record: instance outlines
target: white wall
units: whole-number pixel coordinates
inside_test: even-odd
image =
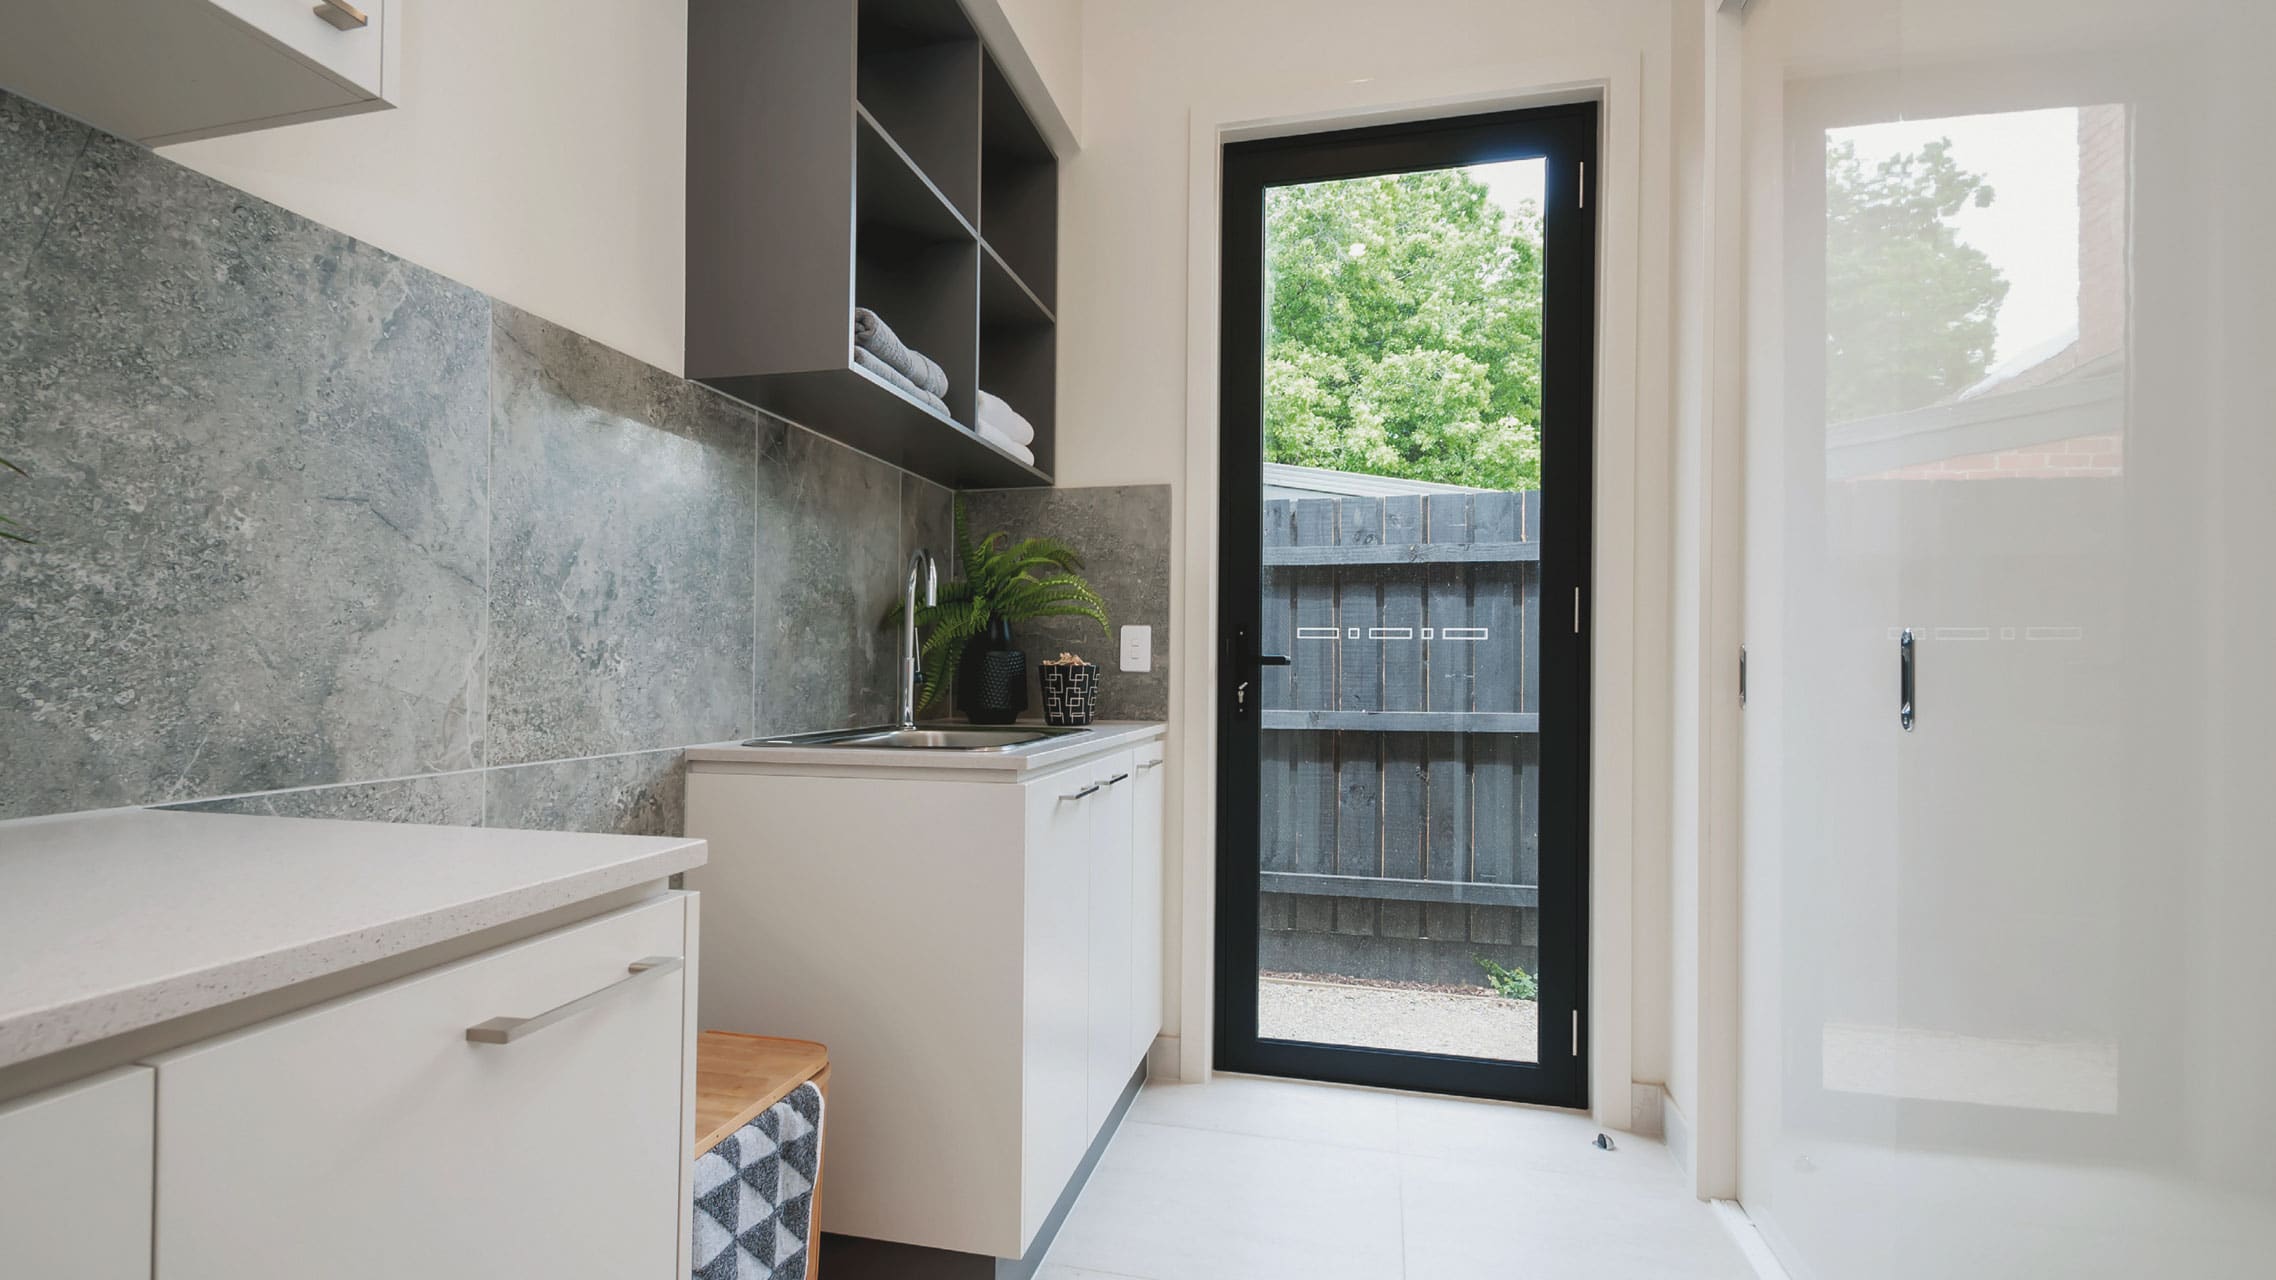
[[[168,157],[674,372],[683,368],[686,0],[390,0],[394,19],[403,23],[402,99],[394,110],[170,147]]]
[[[1034,66],[1043,86],[1077,138],[1082,137],[1084,0],[995,0],[1011,26],[1012,32]]]
[[[1633,327],[1639,308],[1661,314],[1667,249],[1666,150],[1668,0],[1622,0],[1582,7],[1542,0],[1422,0],[1391,10],[1372,0],[1086,0],[1083,13],[1082,152],[1063,166],[1059,482],[1071,485],[1166,483],[1176,490],[1179,514],[1172,652],[1192,652],[1193,582],[1209,577],[1206,552],[1186,548],[1189,150],[1197,114],[1231,103],[1335,97],[1362,104],[1380,84],[1386,104],[1475,89],[1505,68],[1616,67],[1638,95],[1620,109],[1637,116],[1608,124],[1638,148],[1642,189],[1617,193],[1634,204],[1648,233],[1605,242],[1606,277],[1627,282],[1606,299],[1606,314]],[[1622,517],[1665,506],[1666,335],[1654,324],[1628,339],[1643,355],[1634,384],[1616,388],[1624,426],[1599,485]],[[1665,843],[1665,680],[1628,682],[1624,667],[1617,687],[1599,691],[1622,721],[1608,748],[1659,792],[1652,800],[1597,819],[1617,839]],[[1666,650],[1666,522],[1660,513],[1635,525],[1656,530],[1616,601],[1599,598],[1599,624],[1661,664]],[[1623,998],[1617,1028],[1597,1027],[1598,1045],[1615,1047],[1625,1072],[1632,1026]],[[1208,779],[1207,761],[1179,760],[1178,802]],[[1624,878],[1610,884],[1625,949],[1631,891]],[[1187,661],[1173,671],[1172,704],[1190,716]],[[1551,73],[1498,86],[1512,94],[1565,78]],[[1599,1096],[1599,1114],[1625,1121],[1628,1103]],[[1665,855],[1639,861],[1639,874],[1664,880]],[[1639,901],[1665,901],[1663,886],[1638,887]],[[1198,960],[1200,932],[1186,931],[1184,954]],[[1665,963],[1655,959],[1649,981],[1664,984]],[[1189,973],[1182,987],[1189,1004],[1200,990]],[[1199,1010],[1185,1009],[1185,1026],[1196,1027]]]

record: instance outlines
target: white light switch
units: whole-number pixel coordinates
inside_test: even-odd
[[[1120,632],[1120,670],[1127,672],[1145,672],[1151,670],[1151,625],[1124,625]]]

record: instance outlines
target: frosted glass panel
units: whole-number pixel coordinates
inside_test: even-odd
[[[2276,1030],[2262,911],[2276,896],[2276,681],[2263,651],[2275,629],[2276,433],[2269,428],[2276,258],[2262,225],[2276,182],[2259,156],[2276,121],[2276,6],[2219,0],[2172,4],[1785,0],[1752,6],[1743,28],[1749,395],[1746,921],[1741,1200],[1795,1275],[1819,1277],[2260,1276],[2276,1253]],[[1901,647],[1913,651],[1912,727],[1899,719]]]

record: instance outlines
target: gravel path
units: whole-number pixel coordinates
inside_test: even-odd
[[[1413,989],[1272,977],[1259,979],[1259,1032],[1264,1037],[1532,1062],[1537,1060],[1537,1006],[1534,1002],[1503,999],[1488,992],[1456,993],[1441,989]]]

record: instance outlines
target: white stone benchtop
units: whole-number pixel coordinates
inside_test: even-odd
[[[0,1068],[158,1024],[661,879],[704,862],[705,843],[695,838],[594,835],[150,810],[116,810],[0,822]]]
[[[876,748],[817,746],[748,746],[737,741],[688,747],[683,754],[687,761],[714,765],[797,766],[804,770],[837,768],[866,774],[882,768],[919,771],[947,770],[1015,775],[1039,770],[1164,736],[1167,726],[1161,722],[1119,721],[1097,723],[1081,733],[1057,735],[1007,749],[979,750]]]

